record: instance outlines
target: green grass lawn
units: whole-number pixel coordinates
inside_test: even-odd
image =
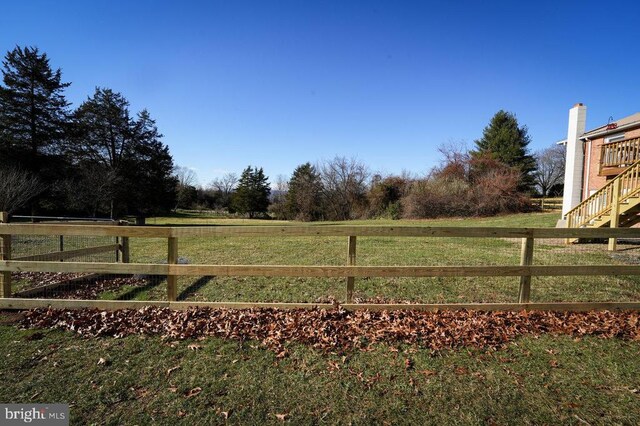
[[[464,350],[447,351],[435,354],[419,347],[407,346],[396,348],[380,343],[367,352],[348,352],[346,356],[326,354],[301,345],[291,345],[289,358],[278,360],[274,353],[251,341],[241,343],[219,339],[173,341],[152,337],[140,337],[84,339],[70,332],[40,330],[21,331],[9,324],[0,327],[0,340],[3,348],[0,365],[3,384],[0,388],[0,402],[58,402],[71,404],[71,424],[282,424],[279,415],[289,424],[583,424],[636,424],[640,414],[640,343],[615,339],[554,337],[522,338],[498,351]],[[411,361],[412,368],[406,369],[406,359]]]
[[[183,261],[192,264],[324,265],[345,265],[347,255],[347,237],[284,237],[244,237],[180,238],[179,255]],[[519,265],[521,239],[486,238],[357,237],[357,265],[422,265],[426,266],[499,265]],[[345,301],[345,279],[281,277],[180,277],[179,282],[179,300],[191,301],[317,302]],[[355,301],[402,301],[423,303],[490,302],[517,302],[519,277],[436,277],[432,278],[356,278]],[[593,276],[589,277],[533,277],[532,302],[583,301],[640,301],[640,280],[636,277]],[[621,244],[618,253],[607,252],[605,244],[565,245],[562,239],[535,240],[534,265],[626,264],[640,262],[640,246]],[[553,227],[560,215],[556,212],[511,215],[488,218],[421,220],[365,220],[334,223],[340,225],[532,227]],[[291,222],[223,218],[184,213],[170,217],[149,218],[147,224],[154,225],[259,225],[291,224]],[[151,276],[144,287],[124,287],[102,293],[99,297],[105,299],[166,300],[166,281]],[[130,238],[131,262],[157,263],[166,261],[167,239]],[[23,253],[49,250],[57,243],[57,236],[39,240],[27,238],[27,243],[14,245]],[[73,248],[83,244],[82,237],[69,237],[66,244]],[[113,261],[105,256],[97,258],[76,259],[82,261]],[[109,243],[94,238],[86,241],[87,245]],[[15,289],[24,288],[28,284],[16,282]],[[309,226],[325,226],[327,222],[307,224]]]
[[[340,237],[219,237],[215,238],[180,238],[179,254],[183,260],[191,264],[344,265],[346,261],[347,238]],[[467,238],[357,237],[357,265],[518,265],[520,260],[520,239]],[[179,281],[180,300],[213,301],[308,302],[344,301],[346,291],[343,279],[306,278],[221,277],[181,277]],[[481,302],[517,302],[519,278],[515,277],[474,277],[452,278],[429,278],[365,278],[356,280],[355,297],[361,301],[371,300],[404,301],[427,303]],[[594,277],[537,277],[533,279],[532,300],[540,302],[567,301],[619,301],[640,300],[639,280],[635,277],[598,276]],[[640,255],[636,246],[620,246],[626,257],[612,257],[604,244],[566,246],[561,239],[537,240],[534,265],[621,264]],[[334,223],[338,225],[446,226],[527,227],[553,227],[559,217],[558,212],[511,215],[489,218],[422,220],[365,220]],[[148,224],[210,224],[223,225],[290,224],[290,222],[210,218],[193,215],[181,215],[177,217],[150,218]],[[166,239],[131,239],[132,262],[162,262],[166,257]],[[166,300],[165,283],[157,280],[155,284],[130,296],[140,300]],[[129,298],[125,292],[107,297]],[[308,226],[325,226],[326,222],[309,224]]]
[[[289,356],[281,359],[255,341],[239,342],[210,337],[203,340],[174,341],[150,336],[85,339],[73,333],[54,330],[20,330],[10,323],[12,314],[0,313],[0,378],[0,402],[63,402],[71,404],[72,424],[400,424],[636,424],[640,414],[640,342],[592,337],[580,339],[549,335],[520,338],[500,350],[457,349],[434,353],[418,345],[393,347],[379,342],[368,351],[353,350],[344,354],[324,353],[296,343],[288,346]],[[358,238],[358,265],[407,265],[518,264],[521,241],[506,239],[435,238]],[[180,255],[191,263],[270,264],[345,264],[346,238],[299,238],[254,238],[180,239]],[[180,295],[183,300],[262,301],[320,301],[344,298],[345,282],[338,279],[193,277],[180,279]],[[431,279],[356,279],[356,297],[362,300],[377,298],[423,302],[516,301],[518,278],[435,278]],[[634,277],[533,278],[532,301],[605,300],[640,300],[640,286]],[[613,255],[600,244],[566,246],[556,239],[537,242],[534,264],[631,263],[637,260],[636,247],[629,244]],[[415,221],[365,221],[349,222],[366,225],[552,227],[559,216],[556,212],[481,219]],[[125,287],[103,293],[100,298],[165,299],[165,281],[156,278],[143,287]],[[133,262],[158,262],[166,258],[166,239],[130,239]],[[150,219],[148,224],[275,224],[279,222],[182,216]]]

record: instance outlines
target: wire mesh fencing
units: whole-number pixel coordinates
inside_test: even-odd
[[[26,261],[117,262],[121,259],[120,237],[61,235],[13,235],[11,239],[11,260]],[[33,272],[18,271],[10,273],[13,284],[14,297],[58,297],[62,290],[94,277],[96,274],[77,272]]]
[[[379,267],[433,267],[436,276],[362,276],[351,278],[340,276],[265,276],[261,274],[177,275],[173,297],[168,289],[172,286],[166,275],[137,273],[132,274],[12,271],[13,296],[26,298],[134,301],[238,302],[316,303],[351,302],[358,304],[451,303],[517,303],[523,278],[517,274],[506,276],[474,276],[437,273],[438,268],[500,267],[516,267],[523,264],[523,238],[494,236],[489,231],[486,237],[444,236],[361,236],[353,237],[329,235],[280,235],[276,232],[265,235],[220,235],[204,232],[202,236],[183,236],[174,239],[177,256],[171,261],[166,237],[126,236],[126,261],[134,265],[236,265],[305,267],[320,266],[328,268],[349,265]],[[19,234],[11,237],[11,259],[44,262],[121,263],[125,261],[125,238],[116,236],[64,235],[61,241],[60,235],[37,235]],[[638,275],[605,274],[584,276],[567,274],[531,276],[531,302],[609,302],[640,301],[640,280]],[[617,252],[608,252],[606,241],[596,240],[586,244],[567,244],[563,238],[534,238],[531,265],[536,266],[591,266],[595,265],[626,266],[640,264],[640,245],[636,239],[619,240]]]

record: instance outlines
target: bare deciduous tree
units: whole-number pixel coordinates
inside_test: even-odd
[[[231,202],[231,196],[237,185],[239,180],[237,173],[226,173],[220,178],[215,179],[208,185],[218,196],[218,206],[224,208],[230,208]]]
[[[448,165],[454,163],[468,162],[470,154],[468,146],[466,142],[462,140],[450,140],[447,142],[442,144],[437,148],[438,152],[442,155],[442,165]]]
[[[363,163],[353,158],[348,159],[344,157],[338,157],[324,162],[316,168],[320,171],[323,187],[323,194],[328,218],[334,220],[346,220],[355,218],[363,215],[366,209],[367,200],[366,196],[367,192],[367,183],[369,179],[370,172],[367,166]]]
[[[69,208],[85,212],[92,217],[96,217],[99,212],[104,212],[112,214],[112,203],[114,190],[118,183],[118,178],[117,174],[114,170],[96,163],[90,167],[88,166],[80,167],[78,175],[78,179],[64,181],[61,185],[66,195]]]
[[[289,179],[286,175],[282,174],[278,174],[276,178],[273,190],[274,191],[281,193],[286,193],[289,189]]]
[[[537,169],[534,173],[535,184],[538,190],[543,197],[548,196],[551,189],[555,186],[563,183],[565,168],[565,148],[561,145],[554,144],[553,146],[540,151],[536,152],[535,157],[537,165]]]
[[[220,178],[215,179],[210,183],[210,187],[223,194],[224,195],[229,195],[235,188],[237,184],[239,179],[236,173],[227,173]]]
[[[3,167],[0,171],[0,211],[12,213],[24,206],[31,200],[43,192],[47,188],[35,175],[20,169]]]
[[[174,211],[180,208],[191,208],[197,201],[197,190],[195,186],[198,180],[197,175],[194,170],[188,167],[180,166],[175,166],[173,173],[177,180],[176,195],[176,203],[174,207]]]
[[[276,178],[271,191],[270,198],[269,212],[278,219],[286,218],[286,198],[289,187],[289,181],[286,175],[280,173]]]
[[[188,167],[180,166],[176,166],[174,169],[174,174],[178,181],[178,186],[181,187],[195,186],[197,183],[197,175],[194,170]]]

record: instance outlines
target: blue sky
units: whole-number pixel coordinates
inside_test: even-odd
[[[76,107],[99,86],[119,91],[130,100],[133,112],[146,107],[155,119],[178,165],[194,168],[202,185],[227,171],[240,172],[247,164],[262,166],[273,181],[278,174],[289,175],[297,164],[340,156],[356,157],[378,172],[397,173],[405,169],[422,174],[439,162],[437,147],[450,141],[465,141],[471,146],[493,114],[501,108],[513,112],[529,129],[534,152],[566,136],[568,109],[578,101],[588,105],[587,128],[640,111],[640,56],[638,52],[640,4],[636,2],[542,1],[475,2],[219,1],[15,1],[4,2],[0,7],[0,51],[5,52],[17,45],[39,46],[72,84],[66,94]]]

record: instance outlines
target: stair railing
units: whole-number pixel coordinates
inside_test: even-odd
[[[610,212],[615,198],[619,204],[634,196],[637,196],[640,192],[640,161],[637,161],[589,197],[576,206],[565,215],[567,222],[567,227],[577,228],[586,226],[597,218]],[[619,187],[619,194],[614,194],[614,188]],[[618,184],[614,185],[617,180]]]

